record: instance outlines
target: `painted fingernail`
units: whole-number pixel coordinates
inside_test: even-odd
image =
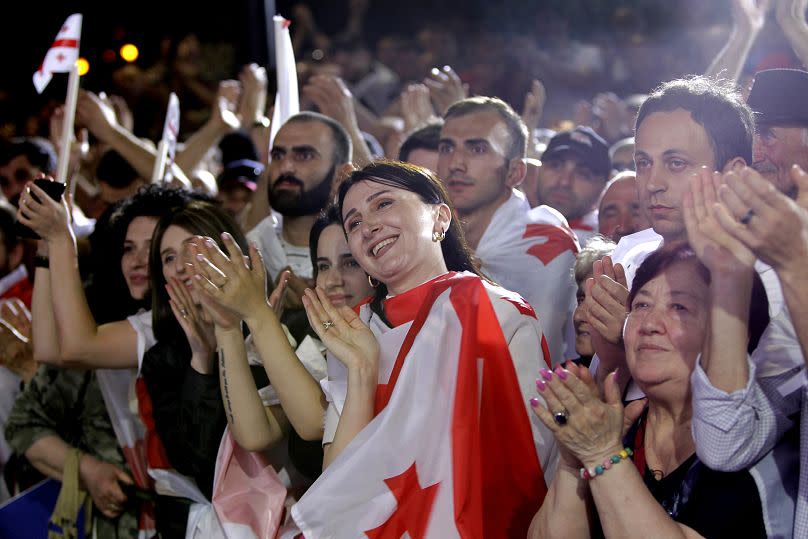
[[[199,253],[197,254],[196,255],[196,259],[201,261],[204,260],[204,256],[200,253]]]
[[[214,246],[215,242],[210,238],[206,238],[204,241],[206,245],[210,247]]]
[[[552,372],[544,368],[543,368],[539,371],[541,376],[541,377],[545,379],[547,381],[551,381],[552,379]]]
[[[536,386],[538,391],[542,392],[546,389],[546,385],[544,381],[540,379],[537,379],[536,382]]]
[[[539,399],[534,397],[529,400],[531,406],[534,407],[538,407],[539,405]]]
[[[568,373],[559,365],[554,371],[557,376],[562,380],[566,380],[568,376]]]

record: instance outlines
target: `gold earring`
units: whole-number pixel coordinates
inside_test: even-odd
[[[373,288],[377,288],[379,286],[380,282],[369,275],[367,277],[369,285]]]
[[[435,242],[440,242],[444,240],[446,236],[445,231],[441,230],[437,231],[433,231],[432,237],[432,241]]]

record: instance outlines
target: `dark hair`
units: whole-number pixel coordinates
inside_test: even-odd
[[[451,210],[451,223],[445,233],[445,238],[441,243],[442,252],[447,268],[452,271],[468,271],[485,278],[473,260],[472,252],[466,241],[457,215],[443,184],[432,171],[415,165],[393,161],[377,161],[367,165],[361,169],[353,172],[339,185],[338,200],[339,216],[343,217],[343,205],[345,197],[350,188],[361,181],[369,181],[413,192],[426,204],[446,204]],[[382,302],[387,297],[387,286],[381,282],[376,288],[370,305],[372,310],[386,322]]]
[[[337,206],[331,204],[322,211],[315,222],[312,226],[309,239],[310,255],[313,271],[313,279],[316,280],[318,272],[317,263],[316,264],[318,246],[320,237],[324,229],[331,225],[338,225],[342,229],[342,220]]]
[[[126,159],[124,159],[116,150],[108,149],[100,158],[97,166],[95,175],[98,181],[106,183],[114,188],[124,188],[129,186],[140,177],[139,175]]]
[[[734,85],[702,76],[667,81],[653,91],[640,107],[636,120],[635,135],[647,116],[656,112],[670,112],[681,109],[689,112],[693,120],[704,128],[708,136],[714,156],[716,169],[721,170],[732,158],[742,157],[749,166],[752,162],[752,144],[754,133],[754,121],[752,111],[746,104]]]
[[[331,131],[334,148],[332,159],[332,165],[335,166],[346,163],[352,162],[352,147],[351,140],[346,130],[340,123],[329,117],[319,113],[309,111],[305,111],[294,115],[289,118],[284,125],[295,123],[318,122],[327,126]]]
[[[15,140],[9,145],[5,147],[0,158],[0,165],[4,165],[19,156],[25,156],[31,165],[37,168],[44,173],[50,175],[56,173],[57,163],[56,151],[51,143],[45,139],[40,137],[31,137]]]
[[[9,203],[4,200],[0,201],[0,235],[2,235],[2,242],[8,256],[13,249],[18,245],[19,241],[15,228],[16,215],[15,208]]]
[[[409,133],[400,148],[398,156],[398,160],[404,162],[408,162],[410,154],[414,151],[420,149],[437,152],[440,139],[440,134],[443,122],[435,122],[414,130]]]
[[[152,311],[154,335],[158,341],[176,339],[184,335],[170,308],[160,253],[160,245],[167,229],[172,225],[181,227],[191,234],[210,237],[215,240],[221,249],[225,249],[220,236],[222,232],[229,232],[244,253],[248,252],[246,237],[234,220],[216,204],[209,202],[194,200],[183,206],[174,209],[160,219],[154,231],[149,257],[149,265],[152,294]]]
[[[497,97],[475,96],[457,102],[450,106],[444,116],[444,123],[450,119],[480,112],[493,111],[497,113],[504,122],[509,136],[509,144],[506,155],[508,161],[515,158],[524,158],[527,152],[528,130],[521,118],[510,105]]]
[[[711,281],[711,276],[707,267],[703,265],[687,242],[683,241],[678,241],[665,245],[648,256],[638,268],[634,278],[628,300],[629,307],[642,287],[654,278],[662,274],[676,264],[686,262],[694,265],[696,272],[703,282],[709,285]],[[768,310],[768,299],[764,286],[759,276],[755,271],[752,287],[748,325],[748,349],[750,353],[756,348],[763,333],[770,320]]]

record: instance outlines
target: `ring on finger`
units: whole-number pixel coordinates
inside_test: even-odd
[[[187,318],[188,314],[188,311],[184,308],[180,308],[180,313],[183,318]]]
[[[560,426],[563,426],[567,424],[569,416],[569,412],[566,408],[562,408],[562,409],[553,413],[553,418],[554,422]]]
[[[744,225],[748,225],[749,223],[755,215],[755,211],[751,208],[749,208],[747,212],[739,219],[739,222]]]
[[[322,323],[324,331],[328,331],[334,324],[334,322],[330,320],[327,320]]]

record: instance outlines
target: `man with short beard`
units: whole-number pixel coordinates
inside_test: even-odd
[[[267,172],[269,176],[269,202],[271,207],[284,218],[279,226],[271,214],[247,234],[248,239],[256,243],[262,255],[270,277],[274,281],[284,269],[290,269],[292,274],[288,283],[287,306],[300,306],[300,298],[304,289],[314,285],[310,281],[313,273],[309,249],[309,237],[312,226],[320,211],[328,204],[332,183],[338,176],[350,171],[352,149],[349,136],[341,125],[329,117],[314,112],[303,112],[289,118],[276,134],[270,153],[271,158]]]

